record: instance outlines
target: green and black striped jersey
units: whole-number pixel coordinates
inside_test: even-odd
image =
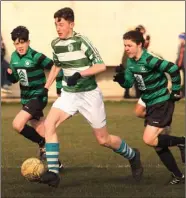
[[[89,76],[81,78],[80,78],[75,86],[67,86],[67,81],[68,77],[73,75],[74,73],[79,72],[80,72],[87,69],[93,65],[103,63],[103,61],[99,54],[97,50],[91,43],[87,38],[75,32],[73,32],[73,36],[69,38],[64,40],[58,38],[52,41],[53,55],[54,64],[59,67],[62,67],[64,74],[62,82],[63,88],[65,91],[70,92],[76,92],[89,91],[94,89],[98,86],[95,80],[95,76]]]
[[[170,94],[167,87],[168,85],[168,80],[165,74],[166,72],[170,75],[172,83],[172,90],[175,91],[179,91],[181,88],[180,81],[180,75],[178,66],[173,63],[167,61],[156,57],[152,55],[145,50],[144,50],[142,55],[140,59],[136,61],[132,58],[128,58],[127,63],[127,67],[125,71],[125,82],[122,86],[126,88],[128,88],[132,87],[135,79],[137,83],[142,95],[141,96],[142,100],[147,104],[145,105],[149,106],[168,100],[170,98]]]
[[[61,68],[61,70],[58,74],[56,78],[56,90],[57,94],[60,94],[61,93],[62,85],[63,74],[63,70]]]
[[[29,100],[37,98],[39,95],[40,97],[44,102],[47,101],[47,98],[41,96],[44,86],[46,82],[46,78],[45,76],[44,69],[49,69],[53,66],[53,61],[49,58],[44,55],[44,54],[37,52],[31,48],[29,47],[27,52],[24,56],[20,56],[15,50],[12,54],[10,64],[10,69],[11,67],[13,74],[12,72],[11,78],[13,78],[14,83],[19,81],[20,85],[21,97],[21,102],[22,104],[26,104]]]

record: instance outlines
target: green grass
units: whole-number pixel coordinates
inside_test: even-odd
[[[144,179],[139,183],[135,183],[131,176],[130,168],[127,160],[124,159],[110,150],[99,146],[94,138],[90,127],[84,118],[80,115],[75,116],[61,125],[57,130],[61,146],[60,158],[65,166],[65,170],[61,175],[62,179],[59,188],[54,189],[42,184],[30,183],[23,178],[20,173],[20,167],[23,161],[27,158],[37,156],[38,147],[13,131],[11,123],[15,115],[20,109],[20,105],[16,104],[2,104],[2,167],[1,171],[2,179],[2,198],[76,198],[106,198],[110,197],[117,198],[150,198],[181,198],[185,196],[184,185],[170,186],[164,185],[169,178],[169,173],[159,160],[153,149],[149,148],[142,142],[143,126],[143,120],[136,118],[133,112],[135,102],[106,102],[107,122],[110,133],[118,135],[124,139],[127,143],[133,147],[138,147],[141,152],[144,169]],[[184,102],[179,102],[176,107],[173,119],[172,130],[174,135],[180,136],[184,134],[185,106]],[[184,165],[181,163],[180,154],[177,148],[171,148],[180,168],[184,171]],[[50,110],[51,103],[45,110],[46,113]]]

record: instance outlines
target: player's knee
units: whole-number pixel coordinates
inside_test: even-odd
[[[109,138],[107,137],[97,137],[97,140],[100,146],[108,147],[109,145]]]
[[[51,128],[51,123],[46,119],[43,124],[44,126],[45,131],[47,131],[47,129]]]
[[[155,146],[155,140],[151,138],[144,136],[143,135],[143,139],[144,143],[148,145],[149,146]]]
[[[134,112],[136,116],[136,117],[143,118],[146,116],[143,114],[145,114],[144,110],[140,109],[141,108],[136,108],[134,111]]]
[[[137,109],[136,108],[134,112],[136,116],[137,117],[141,118],[141,112]]]
[[[13,120],[12,125],[14,130],[15,130],[20,133],[24,127],[24,125],[16,120]]]

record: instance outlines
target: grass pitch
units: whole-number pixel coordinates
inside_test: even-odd
[[[23,161],[30,157],[34,157],[38,155],[38,147],[13,131],[11,124],[14,117],[21,107],[19,104],[2,104],[2,118],[1,122],[2,126],[2,143],[1,147],[2,149],[1,180],[2,184],[1,189],[1,194],[2,198],[87,198],[162,198],[183,198],[185,194],[184,185],[169,186],[165,185],[170,176],[169,173],[159,160],[154,150],[147,146],[142,142],[143,126],[143,120],[135,117],[133,110],[135,106],[135,102],[106,102],[107,122],[110,133],[121,136],[131,147],[136,147],[140,149],[144,168],[144,175],[143,179],[140,183],[136,183],[132,178],[128,161],[110,150],[99,146],[96,141],[93,135],[90,127],[84,118],[79,114],[68,120],[59,127],[57,131],[59,136],[60,143],[60,157],[66,169],[60,174],[62,179],[59,187],[55,189],[42,184],[30,183],[23,178],[20,173],[20,167]],[[185,128],[185,103],[182,101],[177,103],[173,119],[172,130],[172,134],[180,136],[184,134]],[[180,154],[178,148],[172,148],[173,153],[177,161],[180,168],[184,171],[184,166],[181,162]],[[46,113],[50,110],[51,103],[45,110]]]

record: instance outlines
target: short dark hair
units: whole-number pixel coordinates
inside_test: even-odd
[[[74,22],[74,12],[71,8],[67,7],[63,8],[59,10],[56,12],[55,11],[54,18],[58,18],[58,20],[59,22],[62,18],[66,20],[66,21],[73,22]]]
[[[11,33],[11,37],[13,41],[17,40],[18,38],[19,42],[21,40],[28,41],[29,39],[29,30],[24,26],[19,26],[14,29],[13,30]]]
[[[135,29],[137,31],[145,30],[146,32],[146,28],[142,25],[138,25]]]
[[[142,47],[144,47],[144,45],[145,41],[142,33],[138,31],[134,30],[127,32],[123,35],[123,39],[126,40],[131,40],[137,44],[138,46],[141,42],[142,43]]]

